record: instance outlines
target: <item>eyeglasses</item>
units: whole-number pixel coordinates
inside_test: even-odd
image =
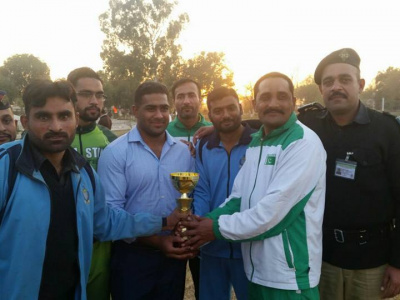
[[[77,92],[76,94],[81,97],[87,99],[91,99],[94,95],[97,100],[105,101],[107,98],[107,97],[104,93],[100,92],[95,93],[93,92],[87,91],[83,91],[81,92]]]

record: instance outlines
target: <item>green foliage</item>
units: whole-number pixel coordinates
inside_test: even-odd
[[[100,16],[101,29],[106,35],[102,48],[101,56],[104,62],[105,88],[110,100],[107,105],[114,105],[128,108],[132,103],[132,96],[138,85],[145,80],[157,80],[169,87],[178,79],[185,77],[189,77],[199,82],[204,88],[204,93],[208,93],[213,87],[224,85],[233,86],[233,73],[226,67],[223,53],[212,52],[208,53],[202,52],[198,55],[186,61],[181,56],[181,46],[177,43],[180,33],[189,20],[188,14],[173,15],[177,2],[169,0],[111,0],[109,10]]]
[[[374,82],[367,88],[363,94],[363,99],[370,99],[375,101],[375,107],[379,110],[381,107],[381,102],[383,97],[385,100],[385,110],[390,111],[396,111],[400,110],[400,91],[399,87],[400,83],[400,68],[389,67],[386,71],[379,72],[375,78]]]
[[[127,80],[121,80],[117,81],[105,81],[104,88],[108,98],[105,105],[109,107],[113,105],[119,108],[130,108],[133,103],[133,99],[134,91],[131,83]]]
[[[103,42],[101,56],[104,62],[105,72],[111,81],[129,79],[129,83],[135,86],[148,79],[156,80],[164,82],[168,75],[179,63],[181,47],[175,43],[184,25],[189,21],[186,13],[173,18],[172,13],[177,2],[165,0],[111,0],[109,10],[100,16],[101,29],[106,34],[106,38]]]
[[[303,105],[309,103],[315,102],[319,102],[321,103],[323,102],[322,97],[318,88],[318,85],[316,84],[315,83],[312,75],[310,75],[307,77],[295,87],[295,89],[294,93],[298,100],[298,106]]]
[[[221,52],[206,52],[202,51],[199,55],[197,55],[193,58],[186,61],[181,67],[179,76],[182,78],[189,78],[193,79],[198,82],[202,88],[202,94],[205,96],[211,91],[215,88],[223,85],[229,87],[234,87],[233,76],[233,72],[226,66],[225,61],[225,54]]]
[[[1,74],[1,66],[0,69],[0,90],[3,90],[7,92],[7,96],[6,96],[11,103],[14,103],[19,95],[19,92],[15,85],[13,83],[11,79]]]
[[[0,83],[5,85],[8,96],[12,103],[16,98],[21,97],[23,89],[33,80],[38,79],[50,79],[50,70],[46,63],[41,61],[40,59],[30,54],[17,54],[8,58],[0,68]]]

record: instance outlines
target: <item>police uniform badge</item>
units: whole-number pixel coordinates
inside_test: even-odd
[[[298,108],[298,111],[301,115],[301,113],[305,113],[311,111],[322,111],[326,108],[323,105],[317,102],[313,102],[311,103],[310,103],[303,105]]]
[[[84,187],[83,186],[82,192],[84,199],[85,204],[90,204],[90,198],[89,191]]]

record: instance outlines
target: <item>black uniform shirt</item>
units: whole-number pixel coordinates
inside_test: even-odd
[[[327,153],[326,199],[324,221],[324,237],[323,260],[339,267],[351,269],[361,269],[375,267],[387,263],[400,268],[400,239],[399,230],[380,235],[375,233],[382,228],[387,228],[394,218],[400,219],[400,128],[394,118],[367,108],[360,101],[360,108],[353,122],[345,126],[338,126],[326,110],[315,110],[302,113],[297,118],[317,133],[321,140]],[[341,177],[335,175],[337,160],[347,160],[356,163],[355,176],[354,180]],[[366,230],[372,235],[361,243],[349,235],[347,239],[341,244],[334,235],[334,229],[356,232]]]

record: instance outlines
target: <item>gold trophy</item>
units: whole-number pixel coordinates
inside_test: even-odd
[[[177,172],[170,174],[173,184],[176,190],[177,190],[181,193],[181,197],[176,199],[177,203],[177,206],[181,213],[189,213],[194,198],[188,198],[188,194],[193,191],[198,182],[199,178],[199,174],[192,172]],[[186,228],[182,228],[181,231],[182,232],[186,231]],[[187,240],[187,236],[182,239]]]

